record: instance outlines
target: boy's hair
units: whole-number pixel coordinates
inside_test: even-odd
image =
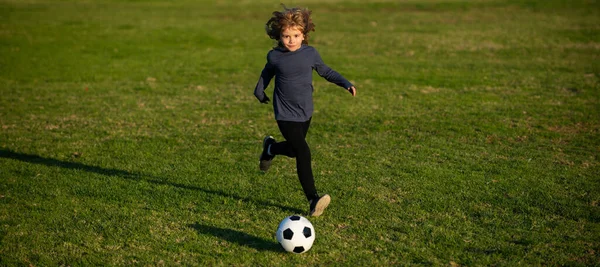
[[[282,46],[280,41],[281,33],[286,29],[292,27],[298,28],[304,35],[303,44],[308,44],[308,33],[315,30],[315,26],[311,18],[311,11],[305,8],[293,7],[295,8],[288,8],[282,4],[283,8],[283,11],[273,11],[272,16],[266,24],[265,27],[266,32],[271,39],[277,40],[279,45]]]

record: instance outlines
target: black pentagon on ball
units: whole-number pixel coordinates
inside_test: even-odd
[[[294,215],[290,217],[290,220],[293,221],[299,221],[301,217],[297,215]]]
[[[287,229],[283,231],[283,235],[284,239],[289,240],[291,240],[293,236],[293,234],[294,234],[292,230],[288,228],[289,229]]]
[[[304,247],[300,246],[296,247],[293,249],[294,254],[295,253],[301,253],[305,251]]]
[[[312,231],[311,228],[308,227],[304,227],[303,231],[303,235],[307,238],[308,238],[312,235]]]

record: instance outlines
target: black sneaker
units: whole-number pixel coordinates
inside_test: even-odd
[[[327,194],[326,194],[316,199],[311,200],[310,203],[310,211],[309,215],[312,216],[317,217],[315,216],[320,216],[330,203],[331,199],[329,195]]]
[[[272,160],[274,156],[268,154],[267,152],[270,145],[276,143],[276,140],[271,136],[266,136],[263,140],[263,150],[260,156],[260,160],[259,167],[260,170],[265,172],[270,168]]]

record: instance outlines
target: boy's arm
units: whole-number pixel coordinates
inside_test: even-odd
[[[274,75],[273,69],[269,63],[267,61],[267,63],[261,73],[261,75],[256,85],[254,92],[255,97],[262,103],[267,104],[270,100],[266,94],[265,95],[264,91],[268,86],[270,82]]]
[[[354,96],[356,95],[356,88],[346,79],[340,74],[325,64],[316,50],[315,51],[315,63],[314,68],[320,76],[324,78],[328,81],[346,89]]]

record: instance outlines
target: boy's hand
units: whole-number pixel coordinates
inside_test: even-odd
[[[268,96],[265,95],[262,101],[259,101],[264,104],[268,104],[270,100]]]
[[[356,91],[357,91],[355,87],[353,86],[347,89],[352,95],[352,96],[356,96]]]

